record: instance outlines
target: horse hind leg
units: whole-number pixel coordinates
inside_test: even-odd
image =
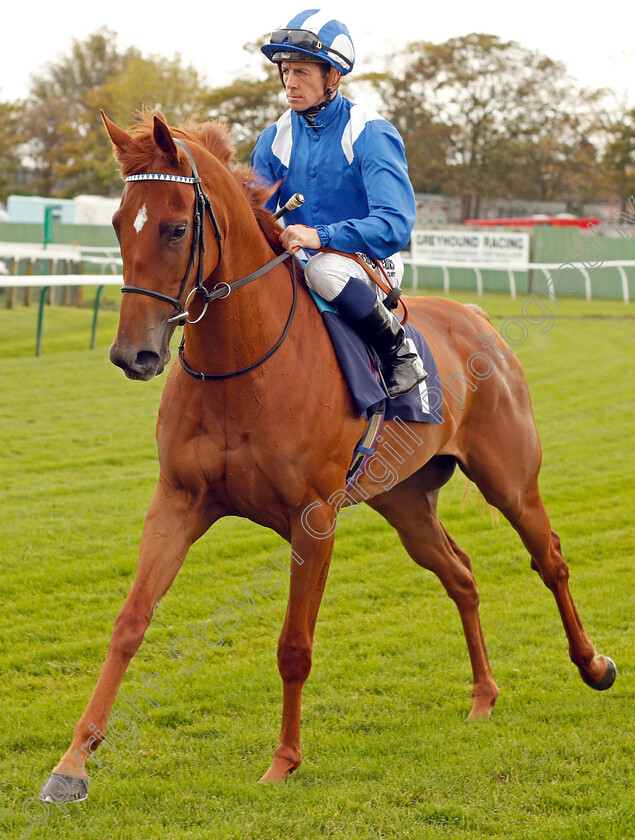
[[[469,721],[480,717],[489,717],[499,693],[492,676],[478,610],[479,598],[469,556],[453,539],[441,525],[446,538],[452,549],[455,556],[463,565],[473,582],[474,594],[473,615],[457,602],[474,674],[473,701],[472,709],[468,717]],[[452,597],[451,591],[447,592]]]
[[[371,500],[369,504],[386,518],[396,530],[407,552],[417,564],[435,573],[456,605],[462,622],[473,674],[472,707],[467,719],[489,718],[499,693],[492,675],[479,614],[479,597],[468,554],[460,548],[448,534],[439,520],[436,511],[437,489],[430,489],[431,470],[425,468],[384,494]]]
[[[480,457],[467,465],[466,473],[477,485],[487,501],[498,508],[517,531],[531,557],[531,565],[554,596],[568,641],[570,659],[577,667],[584,682],[598,691],[610,688],[617,674],[615,665],[609,657],[598,655],[584,629],[569,588],[569,571],[563,557],[559,536],[552,528],[538,488],[538,476],[539,462],[531,468],[522,458],[506,460],[498,465],[492,450],[489,460]]]
[[[520,536],[531,557],[531,566],[554,596],[569,643],[569,657],[577,667],[583,681],[595,690],[604,690],[610,688],[615,680],[617,673],[615,665],[609,657],[596,654],[593,644],[586,634],[569,588],[569,571],[563,557],[559,535],[551,527],[536,484],[531,504],[524,505],[522,509],[514,511],[510,520]]]

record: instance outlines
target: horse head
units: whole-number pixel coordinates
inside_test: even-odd
[[[219,260],[221,235],[208,199],[202,191],[196,164],[189,145],[175,138],[162,118],[155,114],[152,123],[141,124],[132,135],[119,128],[101,112],[125,181],[121,204],[113,217],[113,223],[121,248],[125,281],[123,297],[118,332],[109,352],[110,360],[122,369],[128,378],[148,380],[161,373],[170,358],[169,342],[177,323],[186,320],[185,301],[191,299],[191,292],[212,272]],[[218,244],[217,248],[205,247],[206,215],[210,216]]]

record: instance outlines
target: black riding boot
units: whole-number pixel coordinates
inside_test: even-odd
[[[355,321],[352,325],[363,339],[376,351],[382,366],[388,397],[392,399],[407,393],[413,389],[428,376],[420,358],[395,315],[390,312],[380,300],[376,300],[369,313],[361,319]]]

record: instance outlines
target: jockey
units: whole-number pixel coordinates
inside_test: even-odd
[[[400,286],[404,271],[399,251],[407,245],[415,219],[415,198],[408,174],[403,141],[395,128],[378,114],[348,100],[337,91],[342,76],[354,69],[354,47],[346,26],[315,8],[296,15],[285,28],[272,33],[270,43],[260,48],[267,58],[277,65],[290,109],[259,135],[250,164],[268,183],[280,185],[266,206],[273,211],[298,191],[306,197],[303,206],[288,213],[287,227],[281,232],[281,243],[287,250],[306,249],[310,252],[324,246],[383,265],[393,286]],[[355,260],[332,253],[314,253],[305,265],[306,284],[334,307],[375,351],[382,365],[388,396],[393,398],[414,389],[427,375],[415,349],[397,318],[382,302],[384,295]]]

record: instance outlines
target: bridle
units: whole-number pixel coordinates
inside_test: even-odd
[[[202,188],[202,183],[191,151],[183,141],[173,137],[175,142],[187,152],[193,176],[184,176],[155,173],[146,173],[127,176],[124,182],[145,181],[157,181],[193,184],[195,192],[192,238],[188,263],[177,296],[173,297],[162,292],[149,288],[126,284],[121,287],[122,293],[135,293],[145,295],[168,303],[178,311],[168,319],[166,323],[195,324],[202,319],[212,301],[227,298],[232,291],[259,278],[293,255],[290,251],[283,252],[258,270],[231,283],[222,282],[217,284],[210,290],[205,287],[203,275],[205,247],[205,216],[209,217],[216,239],[219,253],[218,262],[222,259],[222,235],[209,198]],[[272,356],[279,348],[288,334],[295,311],[297,299],[297,285],[296,262],[292,259],[293,298],[291,310],[282,334],[274,346],[258,360],[242,369],[225,374],[208,374],[194,370],[187,365],[183,357],[185,335],[183,334],[179,347],[179,360],[186,373],[200,380],[216,380],[232,378],[253,370]],[[203,311],[195,320],[189,320],[188,306],[194,294],[204,297]],[[183,297],[191,271],[198,256],[196,282],[183,303]]]
[[[138,293],[158,299],[170,304],[177,310],[177,314],[167,319],[169,323],[178,322],[185,323],[189,314],[186,308],[192,294],[207,292],[203,285],[204,255],[206,250],[205,237],[205,213],[209,217],[217,241],[219,253],[219,263],[222,256],[222,235],[209,198],[203,190],[195,161],[187,145],[182,141],[174,138],[175,142],[187,151],[192,171],[192,177],[166,174],[148,173],[132,175],[125,178],[125,182],[146,181],[157,181],[193,184],[195,192],[195,201],[193,217],[193,231],[188,264],[179,289],[178,295],[174,297],[153,289],[131,285],[123,285],[121,289],[122,293]],[[180,303],[198,252],[198,260],[196,285],[187,297],[185,304]]]

